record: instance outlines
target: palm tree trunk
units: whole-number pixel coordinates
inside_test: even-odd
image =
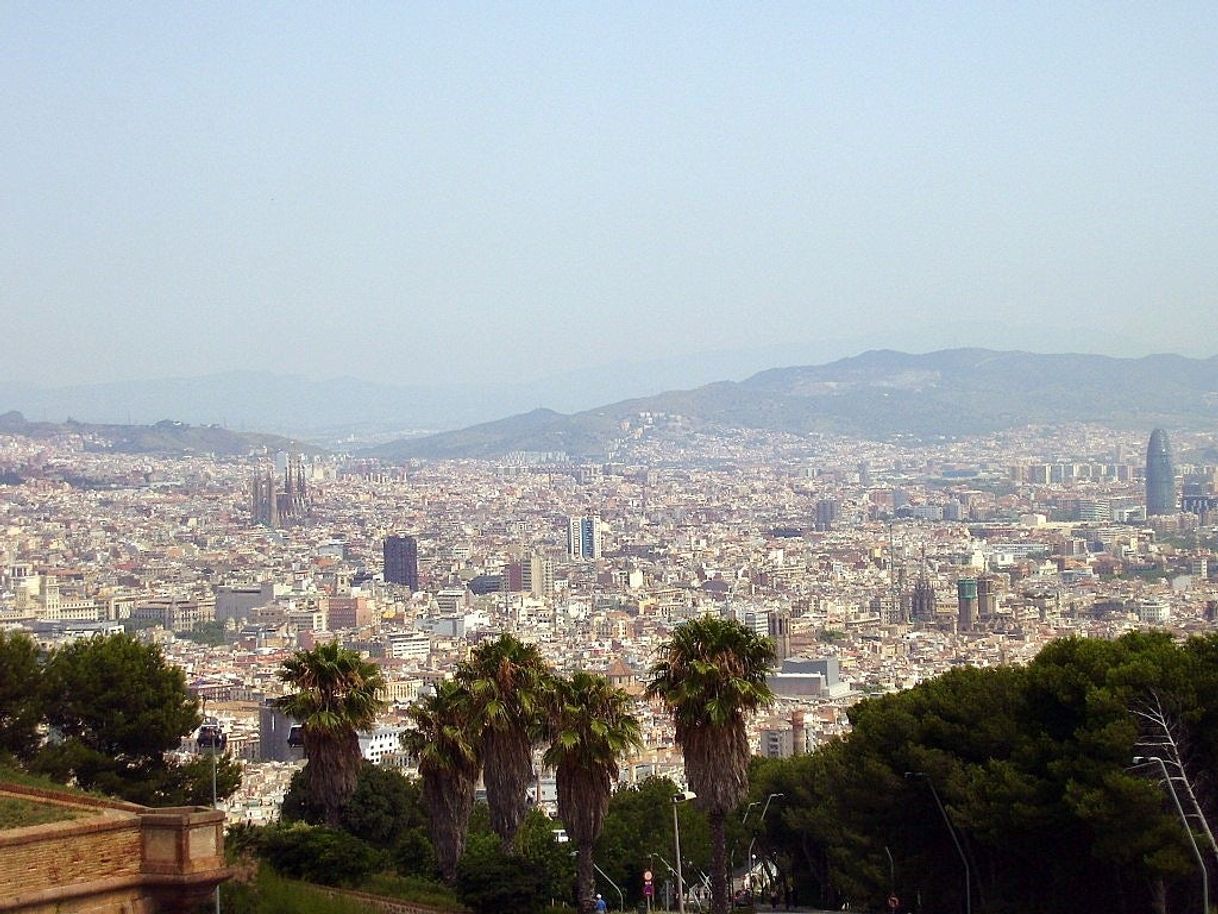
[[[596,908],[595,897],[595,879],[593,849],[593,843],[581,843],[578,848],[577,865],[577,887],[578,909],[581,914],[593,914]]]
[[[512,729],[498,730],[490,729],[485,736],[485,757],[483,773],[492,828],[499,835],[503,852],[512,854],[515,835],[527,811],[527,790],[532,777],[532,762],[531,745],[526,733]]]
[[[726,814],[722,812],[709,812],[708,817],[711,837],[712,857],[710,874],[712,895],[711,914],[729,914],[728,872],[728,863],[726,847],[726,831],[725,826]]]
[[[463,853],[470,814],[474,803],[474,786],[473,782],[454,773],[443,774],[431,772],[424,776],[423,796],[428,813],[428,831],[432,841],[439,869],[445,882],[451,885],[455,883],[457,867]]]
[[[354,730],[333,734],[305,734],[307,759],[305,775],[311,798],[322,806],[326,826],[336,827],[340,826],[342,812],[354,792],[359,769],[362,762],[357,735]]]

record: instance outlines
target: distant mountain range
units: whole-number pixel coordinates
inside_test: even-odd
[[[493,457],[515,450],[564,451],[578,456],[601,457],[620,432],[622,423],[644,412],[682,417],[681,430],[760,429],[794,433],[829,432],[881,439],[904,434],[921,438],[983,434],[1022,425],[1094,422],[1120,427],[1214,427],[1218,422],[1218,357],[1199,360],[1171,354],[1130,358],[1072,354],[1052,355],[970,348],[915,354],[880,349],[822,365],[781,368],[761,372],[739,382],[723,381],[687,390],[675,390],[566,415],[542,409],[455,431],[391,442],[367,452],[387,459]]]
[[[713,382],[744,379],[773,365],[816,365],[881,346],[917,351],[966,345],[978,339],[1002,339],[1011,349],[1048,352],[1057,340],[1077,338],[1100,351],[1127,355],[1142,354],[1140,343],[1090,328],[1074,335],[1068,326],[1019,325],[983,320],[869,327],[865,336],[845,327],[840,334],[768,345],[703,351],[673,351],[660,358],[630,360],[611,354],[584,353],[577,367],[546,373],[545,363],[535,366],[543,376],[517,379],[494,374],[475,379],[456,369],[414,384],[399,384],[381,378],[329,377],[310,371],[306,360],[297,375],[285,375],[262,370],[225,371],[197,377],[152,378],[50,387],[20,381],[0,381],[0,412],[17,409],[32,421],[62,422],[70,418],[81,422],[130,425],[155,423],[167,418],[199,425],[217,424],[235,430],[251,429],[298,437],[330,447],[351,448],[434,432],[452,430],[541,407],[572,414],[626,398],[647,397],[664,390],[686,390]],[[409,349],[404,349],[402,375],[411,375]]]
[[[464,416],[480,416],[493,406],[473,388],[404,388],[346,378],[326,381],[253,373],[232,373],[191,379],[88,386],[51,391],[0,385],[0,403],[30,400],[47,412],[50,400],[84,406],[87,413],[183,416],[171,408],[201,397],[189,416],[215,412],[217,423],[38,422],[15,411],[0,415],[0,432],[46,438],[69,431],[93,437],[113,451],[135,453],[241,455],[256,449],[317,451],[301,437],[229,430],[221,413],[231,412],[255,426],[274,430],[333,427],[332,441],[346,449],[382,439],[396,428],[395,439],[360,452],[388,459],[494,457],[516,450],[563,451],[578,457],[601,458],[640,413],[664,414],[652,434],[678,436],[694,431],[761,429],[797,433],[821,431],[878,439],[907,435],[919,438],[967,436],[1030,424],[1093,422],[1138,429],[1218,428],[1218,357],[1202,359],[1163,355],[1134,358],[961,348],[916,355],[890,350],[875,350],[824,364],[765,370],[740,381],[719,381],[690,389],[672,390],[568,414],[545,408],[425,436],[421,424],[404,428],[406,418],[431,417],[439,427],[452,427]],[[625,390],[638,389],[649,378],[645,372],[623,381]],[[501,402],[520,398],[524,387]]]
[[[20,412],[13,411],[0,415],[0,434],[13,434],[33,438],[47,439],[66,434],[76,434],[95,440],[97,449],[129,454],[152,454],[177,456],[211,454],[222,456],[241,456],[262,448],[270,452],[283,451],[319,452],[318,448],[289,438],[267,434],[234,432],[217,426],[194,426],[171,420],[164,420],[152,425],[137,425],[29,422]]]

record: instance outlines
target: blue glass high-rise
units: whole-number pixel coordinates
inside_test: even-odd
[[[1146,516],[1167,515],[1177,513],[1174,468],[1170,444],[1166,431],[1160,427],[1152,431],[1148,444],[1145,475],[1146,495]]]

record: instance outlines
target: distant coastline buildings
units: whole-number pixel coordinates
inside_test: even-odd
[[[1170,444],[1166,431],[1160,427],[1153,430],[1148,443],[1145,474],[1146,498],[1146,516],[1168,515],[1177,513],[1174,467]]]

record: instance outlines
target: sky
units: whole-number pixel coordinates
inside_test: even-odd
[[[0,4],[0,231],[0,381],[55,385],[253,369],[409,383],[506,383],[599,366],[837,341],[849,349],[902,341],[919,351],[966,342],[998,348],[1033,333],[1045,351],[1218,353],[1218,3],[359,3],[6,3]]]

